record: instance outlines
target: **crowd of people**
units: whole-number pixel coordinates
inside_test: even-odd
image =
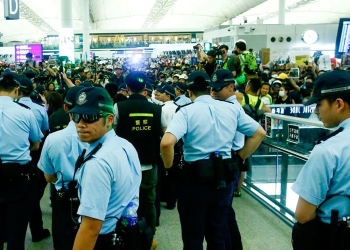
[[[50,230],[43,228],[40,204],[47,182],[51,183],[52,219],[52,232],[54,249],[113,249],[112,243],[116,242],[119,227],[123,227],[118,220],[130,203],[136,205],[139,221],[145,221],[146,229],[129,230],[124,240],[127,245],[145,243],[128,249],[157,249],[156,229],[160,224],[161,209],[160,202],[165,201],[167,209],[178,209],[181,225],[183,249],[203,249],[203,240],[206,239],[208,249],[243,249],[240,233],[232,206],[233,198],[241,196],[241,187],[245,172],[249,166],[249,157],[265,137],[265,132],[256,119],[248,114],[244,106],[251,105],[265,112],[271,112],[270,104],[307,104],[317,103],[316,111],[327,127],[337,126],[347,118],[350,111],[348,99],[332,95],[341,91],[329,83],[346,91],[350,88],[349,73],[339,69],[334,65],[331,73],[318,70],[317,64],[307,62],[304,66],[299,66],[300,76],[296,78],[290,76],[290,69],[296,66],[289,63],[282,66],[273,64],[257,65],[252,52],[248,51],[245,40],[238,40],[231,55],[227,45],[221,45],[205,53],[199,44],[196,48],[198,63],[192,65],[189,57],[162,57],[137,60],[126,58],[100,62],[96,58],[91,62],[83,62],[78,65],[60,62],[43,62],[39,65],[34,61],[31,53],[27,53],[27,60],[23,65],[9,64],[3,67],[0,76],[0,126],[1,141],[0,164],[0,249],[7,241],[7,249],[23,250],[27,224],[29,223],[34,243],[50,236]],[[301,184],[309,175],[306,169],[293,187],[300,196],[296,214],[299,226],[316,218],[316,207],[329,196],[325,188],[317,200],[308,198]],[[333,120],[325,115],[324,101],[325,95],[331,104],[336,102],[342,107],[337,109],[338,118]],[[295,246],[302,245],[294,234]],[[336,135],[328,141],[338,140],[340,136]],[[302,211],[307,211],[310,216],[304,217]],[[331,193],[337,193],[330,184]],[[326,163],[332,162],[329,155]],[[131,228],[140,226],[134,223]],[[130,241],[130,235],[135,239]]]

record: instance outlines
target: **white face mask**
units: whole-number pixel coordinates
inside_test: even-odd
[[[279,91],[279,95],[280,97],[284,97],[285,95],[284,91]]]

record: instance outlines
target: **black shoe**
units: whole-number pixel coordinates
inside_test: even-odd
[[[47,229],[43,229],[43,231],[39,234],[34,236],[36,237],[33,237],[32,235],[32,242],[39,242],[44,239],[48,238],[50,235],[50,231]]]

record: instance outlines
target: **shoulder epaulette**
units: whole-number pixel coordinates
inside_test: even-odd
[[[25,108],[30,110],[31,108],[28,106],[22,103],[16,102],[14,102],[21,106]]]
[[[345,128],[341,127],[339,128],[326,136],[323,137],[315,142],[316,145],[322,143],[332,137],[343,131],[344,129]]]
[[[181,106],[179,105],[176,110],[175,113],[179,111],[180,109],[189,105],[193,104],[193,102],[189,102],[191,103],[188,103],[184,105]]]

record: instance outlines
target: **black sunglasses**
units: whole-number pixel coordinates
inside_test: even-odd
[[[72,113],[73,121],[78,124],[81,119],[86,123],[93,123],[98,121],[101,117],[105,117],[109,115],[109,113],[101,113],[90,115],[82,114]]]

